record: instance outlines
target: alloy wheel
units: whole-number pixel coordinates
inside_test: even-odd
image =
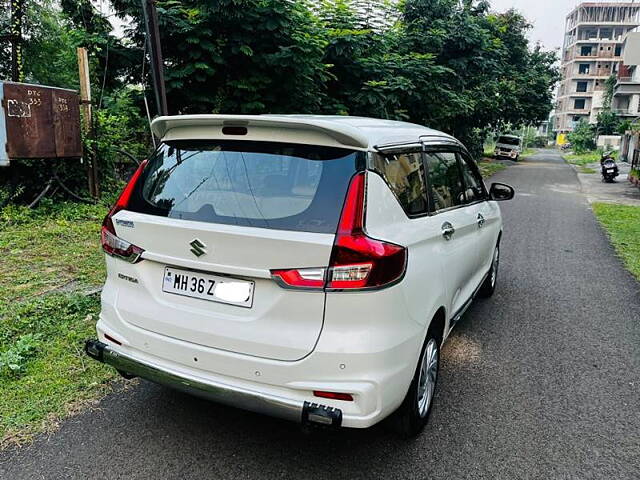
[[[431,337],[425,348],[421,362],[420,373],[417,391],[417,396],[418,412],[420,417],[424,418],[429,410],[433,397],[437,380],[439,356],[437,341]]]
[[[496,247],[492,263],[491,276],[491,287],[494,287],[496,283],[498,270],[499,266],[499,247]]]

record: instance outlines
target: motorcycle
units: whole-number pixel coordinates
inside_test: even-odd
[[[608,183],[613,183],[618,175],[619,177],[619,169],[616,163],[611,154],[606,153],[602,157],[600,162],[601,164],[601,169],[602,181]]]

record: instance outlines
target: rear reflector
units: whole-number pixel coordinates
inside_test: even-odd
[[[323,391],[314,391],[313,394],[317,397],[325,398],[344,401],[353,401],[353,396],[348,393],[343,393]]]
[[[105,339],[117,345],[121,346],[122,344],[121,342],[115,339],[109,335],[107,334],[105,334]]]

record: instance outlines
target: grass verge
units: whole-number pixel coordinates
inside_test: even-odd
[[[95,323],[99,310],[99,295],[87,293],[102,284],[105,275],[103,258],[99,246],[99,227],[106,207],[69,204],[55,205],[45,202],[36,210],[8,207],[0,211],[0,296],[0,447],[30,439],[33,434],[49,429],[59,419],[76,410],[78,405],[96,398],[109,390],[114,374],[110,369],[85,358],[82,349],[84,340],[95,335]]]
[[[487,178],[498,172],[507,168],[505,164],[498,162],[493,161],[485,158],[485,159],[479,162],[478,163],[483,178]]]
[[[640,281],[640,207],[620,205],[607,203],[594,203],[593,208],[595,215],[606,230],[616,251],[623,261],[628,270]]]
[[[520,157],[522,159],[524,159],[535,154],[536,152],[536,150],[531,148],[528,148],[521,152]]]
[[[496,143],[488,143],[483,146],[483,151],[484,157],[486,157],[490,158],[494,155]]]
[[[600,162],[601,154],[598,152],[589,152],[582,154],[574,154],[576,153],[569,154],[565,154],[564,157],[571,164],[584,167],[588,164],[592,163],[596,163]]]

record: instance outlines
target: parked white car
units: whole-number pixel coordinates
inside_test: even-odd
[[[522,141],[520,137],[512,135],[501,135],[498,139],[496,144],[494,153],[496,158],[506,158],[518,161],[522,150]]]
[[[408,123],[356,117],[191,115],[156,118],[151,128],[163,142],[153,156],[141,165],[104,221],[101,235],[108,275],[102,294],[102,309],[97,326],[98,340],[87,341],[87,354],[116,368],[126,377],[137,376],[230,405],[312,425],[366,428],[394,414],[403,432],[410,435],[421,431],[430,413],[440,362],[440,347],[477,293],[489,297],[496,286],[503,221],[496,200],[508,200],[515,194],[510,186],[495,183],[488,192],[477,168],[462,144],[446,134]]]

